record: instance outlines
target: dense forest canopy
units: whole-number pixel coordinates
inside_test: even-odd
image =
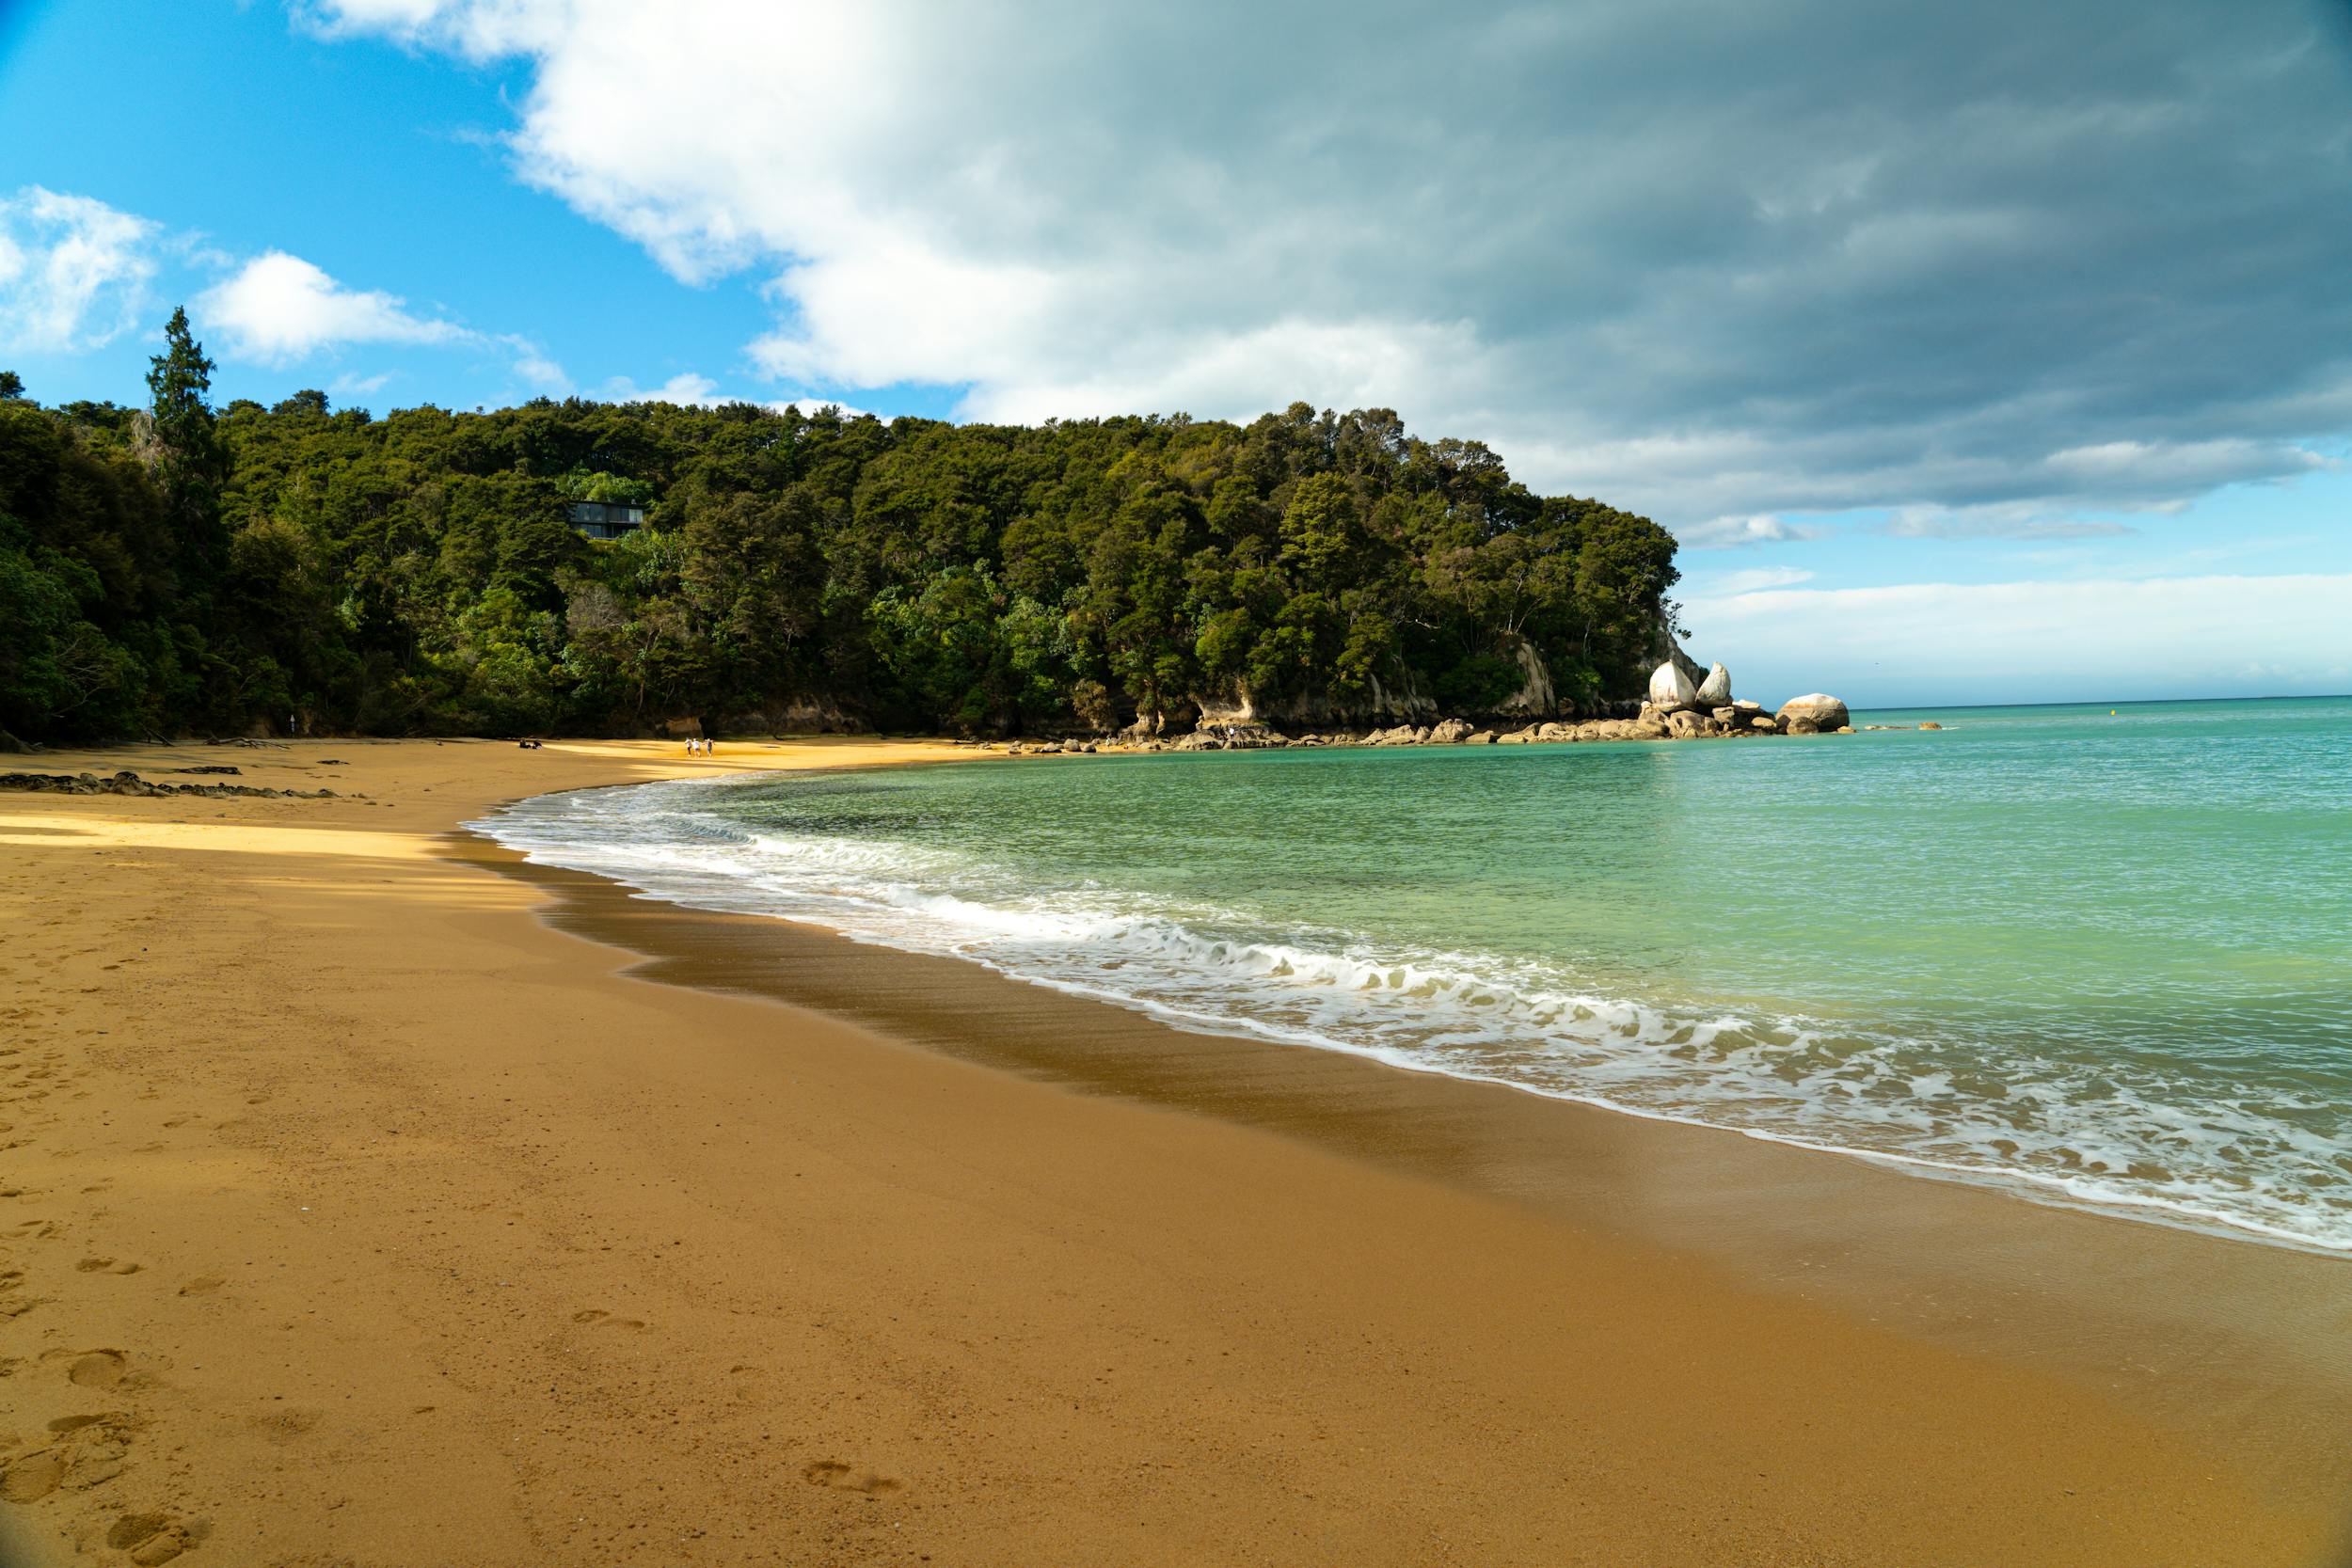
[[[1672,537],[1651,521],[1587,499],[1535,497],[1478,442],[1416,439],[1385,409],[1336,415],[1298,404],[1242,426],[1173,415],[997,427],[763,407],[541,401],[491,413],[333,411],[324,392],[211,406],[208,361],[176,312],[142,407],[86,403],[43,408],[0,372],[0,727],[25,740],[83,740],[287,728],[373,733],[632,732],[682,714],[768,728],[821,712],[886,728],[1002,733],[1185,725],[1204,707],[1317,720],[1402,713],[1411,704],[1471,715],[1527,701],[1531,667],[1548,675],[1556,712],[1638,693],[1677,576]],[[609,543],[581,536],[567,507],[580,499],[644,507],[646,526]]]

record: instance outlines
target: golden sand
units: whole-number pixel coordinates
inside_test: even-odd
[[[961,994],[968,1051],[914,1046],[956,983],[842,942],[787,974],[773,926],[699,915],[693,952],[644,942],[689,987],[631,974],[637,955],[536,920],[558,895],[453,831],[495,801],[548,789],[714,770],[914,760],[960,753],[928,743],[724,745],[707,762],[671,746],[330,741],[281,749],[163,748],[31,759],[40,771],[238,764],[246,783],[367,793],[369,801],[0,795],[1,1188],[0,1496],[31,1560],[271,1565],[1401,1563],[2271,1565],[2316,1560],[2331,1519],[2311,1484],[2327,1459],[2274,1472],[2231,1434],[2049,1359],[1853,1298],[1772,1287],[1724,1249],[1644,1239],[1609,1210],[1659,1139],[1425,1100],[1316,1128],[1156,1090],[1140,1022],[1096,1008],[1027,1015],[976,979]],[[1510,1175],[1534,1147],[1591,1180],[1530,1202]],[[1089,1041],[1131,1064],[1129,1077],[1071,1087]],[[758,985],[867,1018],[866,1024],[709,987]],[[628,922],[573,888],[568,927]],[[1870,1172],[1890,1192],[1951,1191]],[[1050,1028],[1059,1057],[1022,1052]]]

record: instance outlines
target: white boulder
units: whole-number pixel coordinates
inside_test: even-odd
[[[1650,705],[1662,712],[1672,712],[1690,708],[1695,705],[1697,698],[1696,689],[1687,674],[1671,660],[1658,666],[1651,676],[1648,689]]]
[[[1822,693],[1811,693],[1791,699],[1783,705],[1777,715],[1784,728],[1792,733],[1834,732],[1849,725],[1851,721],[1847,705],[1840,699]]]
[[[1696,705],[1708,708],[1725,706],[1732,703],[1731,685],[1729,673],[1725,666],[1717,662],[1712,664],[1704,681],[1698,686],[1695,695]]]

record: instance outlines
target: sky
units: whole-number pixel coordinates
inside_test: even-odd
[[[1146,411],[1243,420],[1293,403],[1396,409],[1416,433],[1486,440],[1534,489],[1601,497],[1676,531],[1687,646],[1757,695],[1826,688],[1868,705],[2352,691],[2352,0],[1990,0],[1935,8],[1862,0],[1582,0],[1563,4],[800,4],[793,0],[108,0],[103,6],[0,0],[0,361],[40,401],[135,400],[171,307],[186,304],[226,399],[324,388],[338,406],[496,406],[540,396],[833,402],[886,416],[1021,420]]]

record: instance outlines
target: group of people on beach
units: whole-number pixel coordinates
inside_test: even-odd
[[[689,756],[708,756],[713,754],[713,742],[707,737],[689,736],[686,743]]]

